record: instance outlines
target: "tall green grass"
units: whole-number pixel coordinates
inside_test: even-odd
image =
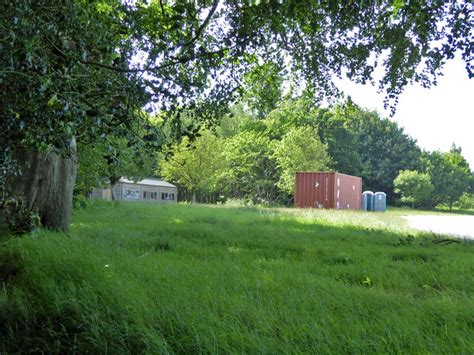
[[[188,205],[114,204],[100,203],[75,213],[70,233],[66,234],[42,231],[20,238],[3,238],[0,252],[0,353],[20,352],[197,353],[372,353],[474,353],[474,244],[447,243],[411,232],[396,215],[333,211],[307,211],[251,208],[232,208]]]

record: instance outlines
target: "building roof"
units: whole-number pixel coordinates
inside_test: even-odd
[[[153,178],[146,178],[142,180],[136,182],[132,180],[127,179],[123,177],[121,178],[120,178],[119,182],[123,183],[127,183],[141,185],[153,186],[168,187],[172,187],[176,188],[176,186],[166,181]]]

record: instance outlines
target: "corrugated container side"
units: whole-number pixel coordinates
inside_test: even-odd
[[[324,204],[325,209],[326,208],[335,208],[335,197],[334,193],[335,189],[335,173],[324,173],[325,175],[325,183],[324,181],[325,189],[325,202],[328,204]]]
[[[333,172],[297,172],[295,179],[295,207],[304,208],[312,207],[319,208],[354,209],[358,211],[361,207],[362,178]]]
[[[330,172],[297,172],[295,180],[296,181],[295,188],[295,206],[301,208],[309,207],[318,208],[334,208],[334,173]]]
[[[359,177],[338,173],[335,173],[335,193],[336,209],[348,209],[359,210],[361,207],[362,179]]]

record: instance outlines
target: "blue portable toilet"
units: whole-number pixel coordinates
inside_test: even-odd
[[[385,212],[386,210],[386,193],[382,192],[376,192],[374,196],[375,198],[374,206],[373,210],[376,211],[380,211]]]
[[[373,211],[374,209],[374,200],[375,196],[373,192],[371,191],[366,191],[362,193],[362,210],[365,211]]]

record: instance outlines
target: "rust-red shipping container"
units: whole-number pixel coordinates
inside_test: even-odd
[[[361,206],[362,179],[359,177],[333,172],[297,172],[295,184],[295,207],[302,208],[317,208],[340,209],[350,209],[359,210]]]

